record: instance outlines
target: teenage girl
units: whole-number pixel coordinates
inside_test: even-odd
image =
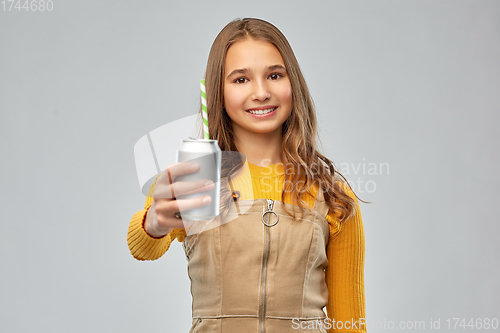
[[[178,212],[210,203],[210,196],[202,195],[194,199],[176,200],[174,194],[211,189],[215,185],[202,182],[175,182],[177,175],[195,172],[204,166],[186,162],[169,166],[152,185],[144,208],[133,216],[128,229],[128,245],[133,256],[139,260],[156,260],[166,252],[175,238],[183,244],[186,255],[193,299],[191,332],[331,332],[336,331],[365,332],[364,257],[365,250],[364,231],[358,201],[349,185],[330,160],[316,149],[317,124],[314,106],[305,81],[291,47],[282,33],[273,25],[263,20],[246,18],[232,21],[217,36],[210,51],[206,72],[207,101],[210,139],[217,140],[222,152],[241,152],[247,159],[233,165],[229,173],[223,170],[221,201],[224,212],[218,217],[219,223],[199,233],[188,234]],[[249,169],[251,180],[231,176],[243,166]],[[226,205],[228,192],[234,202],[235,210]],[[233,216],[228,223],[221,222],[226,216]]]

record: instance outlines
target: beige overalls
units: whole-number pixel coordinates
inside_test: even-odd
[[[228,214],[238,214],[234,220],[185,238],[183,246],[188,262],[188,272],[191,282],[193,324],[189,333],[221,332],[226,333],[251,333],[309,332],[324,333],[328,332],[318,323],[326,318],[323,308],[327,305],[328,292],[325,280],[325,269],[327,265],[326,247],[329,237],[329,225],[325,218],[328,212],[328,208],[323,199],[322,191],[319,191],[313,209],[304,209],[304,216],[302,221],[293,220],[283,209],[284,204],[292,210],[292,206],[277,200],[263,199],[236,201],[236,210],[232,209]],[[302,329],[311,325],[312,320],[316,328]],[[295,211],[300,212],[297,206]]]

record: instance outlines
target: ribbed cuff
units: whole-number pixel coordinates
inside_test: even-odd
[[[168,234],[160,238],[155,238],[149,235],[144,229],[144,219],[149,207],[135,213],[130,222],[128,230],[127,239],[128,245],[132,256],[138,260],[155,260],[160,258],[169,248],[173,239],[178,235],[180,229],[174,229]]]

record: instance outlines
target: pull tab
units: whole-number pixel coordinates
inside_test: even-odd
[[[279,220],[279,217],[277,213],[272,210],[273,208],[274,201],[269,199],[265,199],[267,200],[267,209],[262,215],[262,220],[263,224],[269,227],[271,227],[277,224]],[[276,216],[276,220],[274,223],[270,224],[269,224],[271,213],[275,215]],[[267,213],[267,223],[264,218],[266,215]]]

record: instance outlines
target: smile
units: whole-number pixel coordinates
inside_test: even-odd
[[[269,113],[275,110],[276,108],[277,107],[263,110],[250,110],[246,111],[252,114],[254,114],[261,115]]]

